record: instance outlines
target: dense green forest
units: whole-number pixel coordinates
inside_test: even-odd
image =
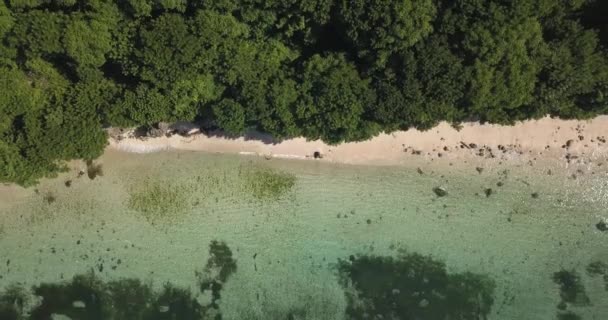
[[[608,113],[608,54],[604,48],[608,43],[608,5],[606,1],[574,0],[109,0],[1,0],[0,11],[0,181],[27,185],[62,168],[62,160],[99,157],[107,141],[104,127],[150,126],[160,121],[188,120],[235,135],[254,128],[280,138],[302,136],[334,143],[368,138],[380,132],[411,128],[427,129],[444,120],[456,123],[470,120],[504,123],[547,115],[569,118],[585,118]]]

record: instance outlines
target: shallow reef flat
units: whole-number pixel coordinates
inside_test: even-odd
[[[316,161],[300,161],[173,151],[142,155],[110,152],[87,166],[74,163],[71,170],[28,190],[16,190],[14,197],[3,197],[0,219],[0,319],[454,319],[600,319],[608,313],[608,234],[601,224],[607,218],[608,194],[606,168],[565,166],[538,161],[533,167],[524,163],[415,161],[399,166],[342,165]],[[90,177],[87,167],[104,174]]]

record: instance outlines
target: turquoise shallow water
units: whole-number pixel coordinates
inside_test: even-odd
[[[7,309],[18,309],[23,319],[47,319],[61,315],[77,319],[512,319],[608,319],[608,266],[608,234],[595,226],[606,215],[607,173],[596,170],[523,165],[420,163],[396,167],[351,166],[309,161],[286,161],[197,153],[168,152],[144,155],[110,153],[102,157],[103,175],[92,180],[71,172],[26,191],[0,206],[0,286],[5,289],[15,284],[26,292],[24,306],[15,307],[15,290],[6,290],[0,299]],[[264,193],[269,177],[280,182],[270,195]],[[432,191],[436,186],[446,189],[447,195],[441,198]],[[163,287],[170,282],[174,289]]]

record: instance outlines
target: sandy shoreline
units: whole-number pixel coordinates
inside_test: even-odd
[[[608,153],[608,116],[601,116],[590,120],[585,121],[571,120],[562,120],[546,118],[517,123],[513,126],[492,125],[475,123],[465,123],[459,131],[445,123],[427,131],[411,130],[379,135],[367,141],[346,143],[334,146],[328,145],[320,141],[308,141],[303,138],[290,139],[277,143],[268,143],[261,139],[248,139],[243,137],[235,139],[199,134],[188,137],[174,135],[170,137],[150,138],[128,138],[120,140],[110,139],[108,149],[127,152],[144,153],[171,150],[201,151],[217,153],[256,155],[267,157],[298,159],[312,159],[315,151],[321,152],[324,161],[349,164],[401,164],[413,157],[422,157],[433,160],[439,158],[457,159],[466,158],[488,158],[504,160],[515,159],[561,159],[568,161],[575,159],[595,160],[605,158]]]

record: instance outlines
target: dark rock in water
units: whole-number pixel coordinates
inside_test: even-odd
[[[43,196],[43,200],[47,203],[50,204],[54,203],[57,199],[55,195],[51,193],[48,193]]]
[[[71,187],[72,183],[72,180],[66,180],[64,183],[66,187]]]
[[[539,198],[539,193],[537,192],[533,192],[531,195],[531,197],[535,199]]]
[[[496,185],[499,187],[501,187],[505,184],[501,181],[499,181],[499,183],[498,181]]]
[[[435,187],[434,189],[433,187],[433,191],[438,197],[442,197],[447,196],[448,192],[444,188],[440,187]]]
[[[604,232],[608,231],[608,223],[604,220],[602,220],[596,224],[596,228],[600,231]]]
[[[492,195],[493,193],[493,189],[489,188],[486,188],[484,191],[485,196],[488,197]]]
[[[476,171],[480,174],[483,172],[484,168],[480,167],[476,167]]]
[[[423,174],[424,174],[423,170],[421,168],[417,168],[417,172],[422,175]]]
[[[88,160],[86,164],[87,164],[87,176],[92,180],[99,176],[103,176],[103,169],[101,164],[94,164],[92,160]]]

